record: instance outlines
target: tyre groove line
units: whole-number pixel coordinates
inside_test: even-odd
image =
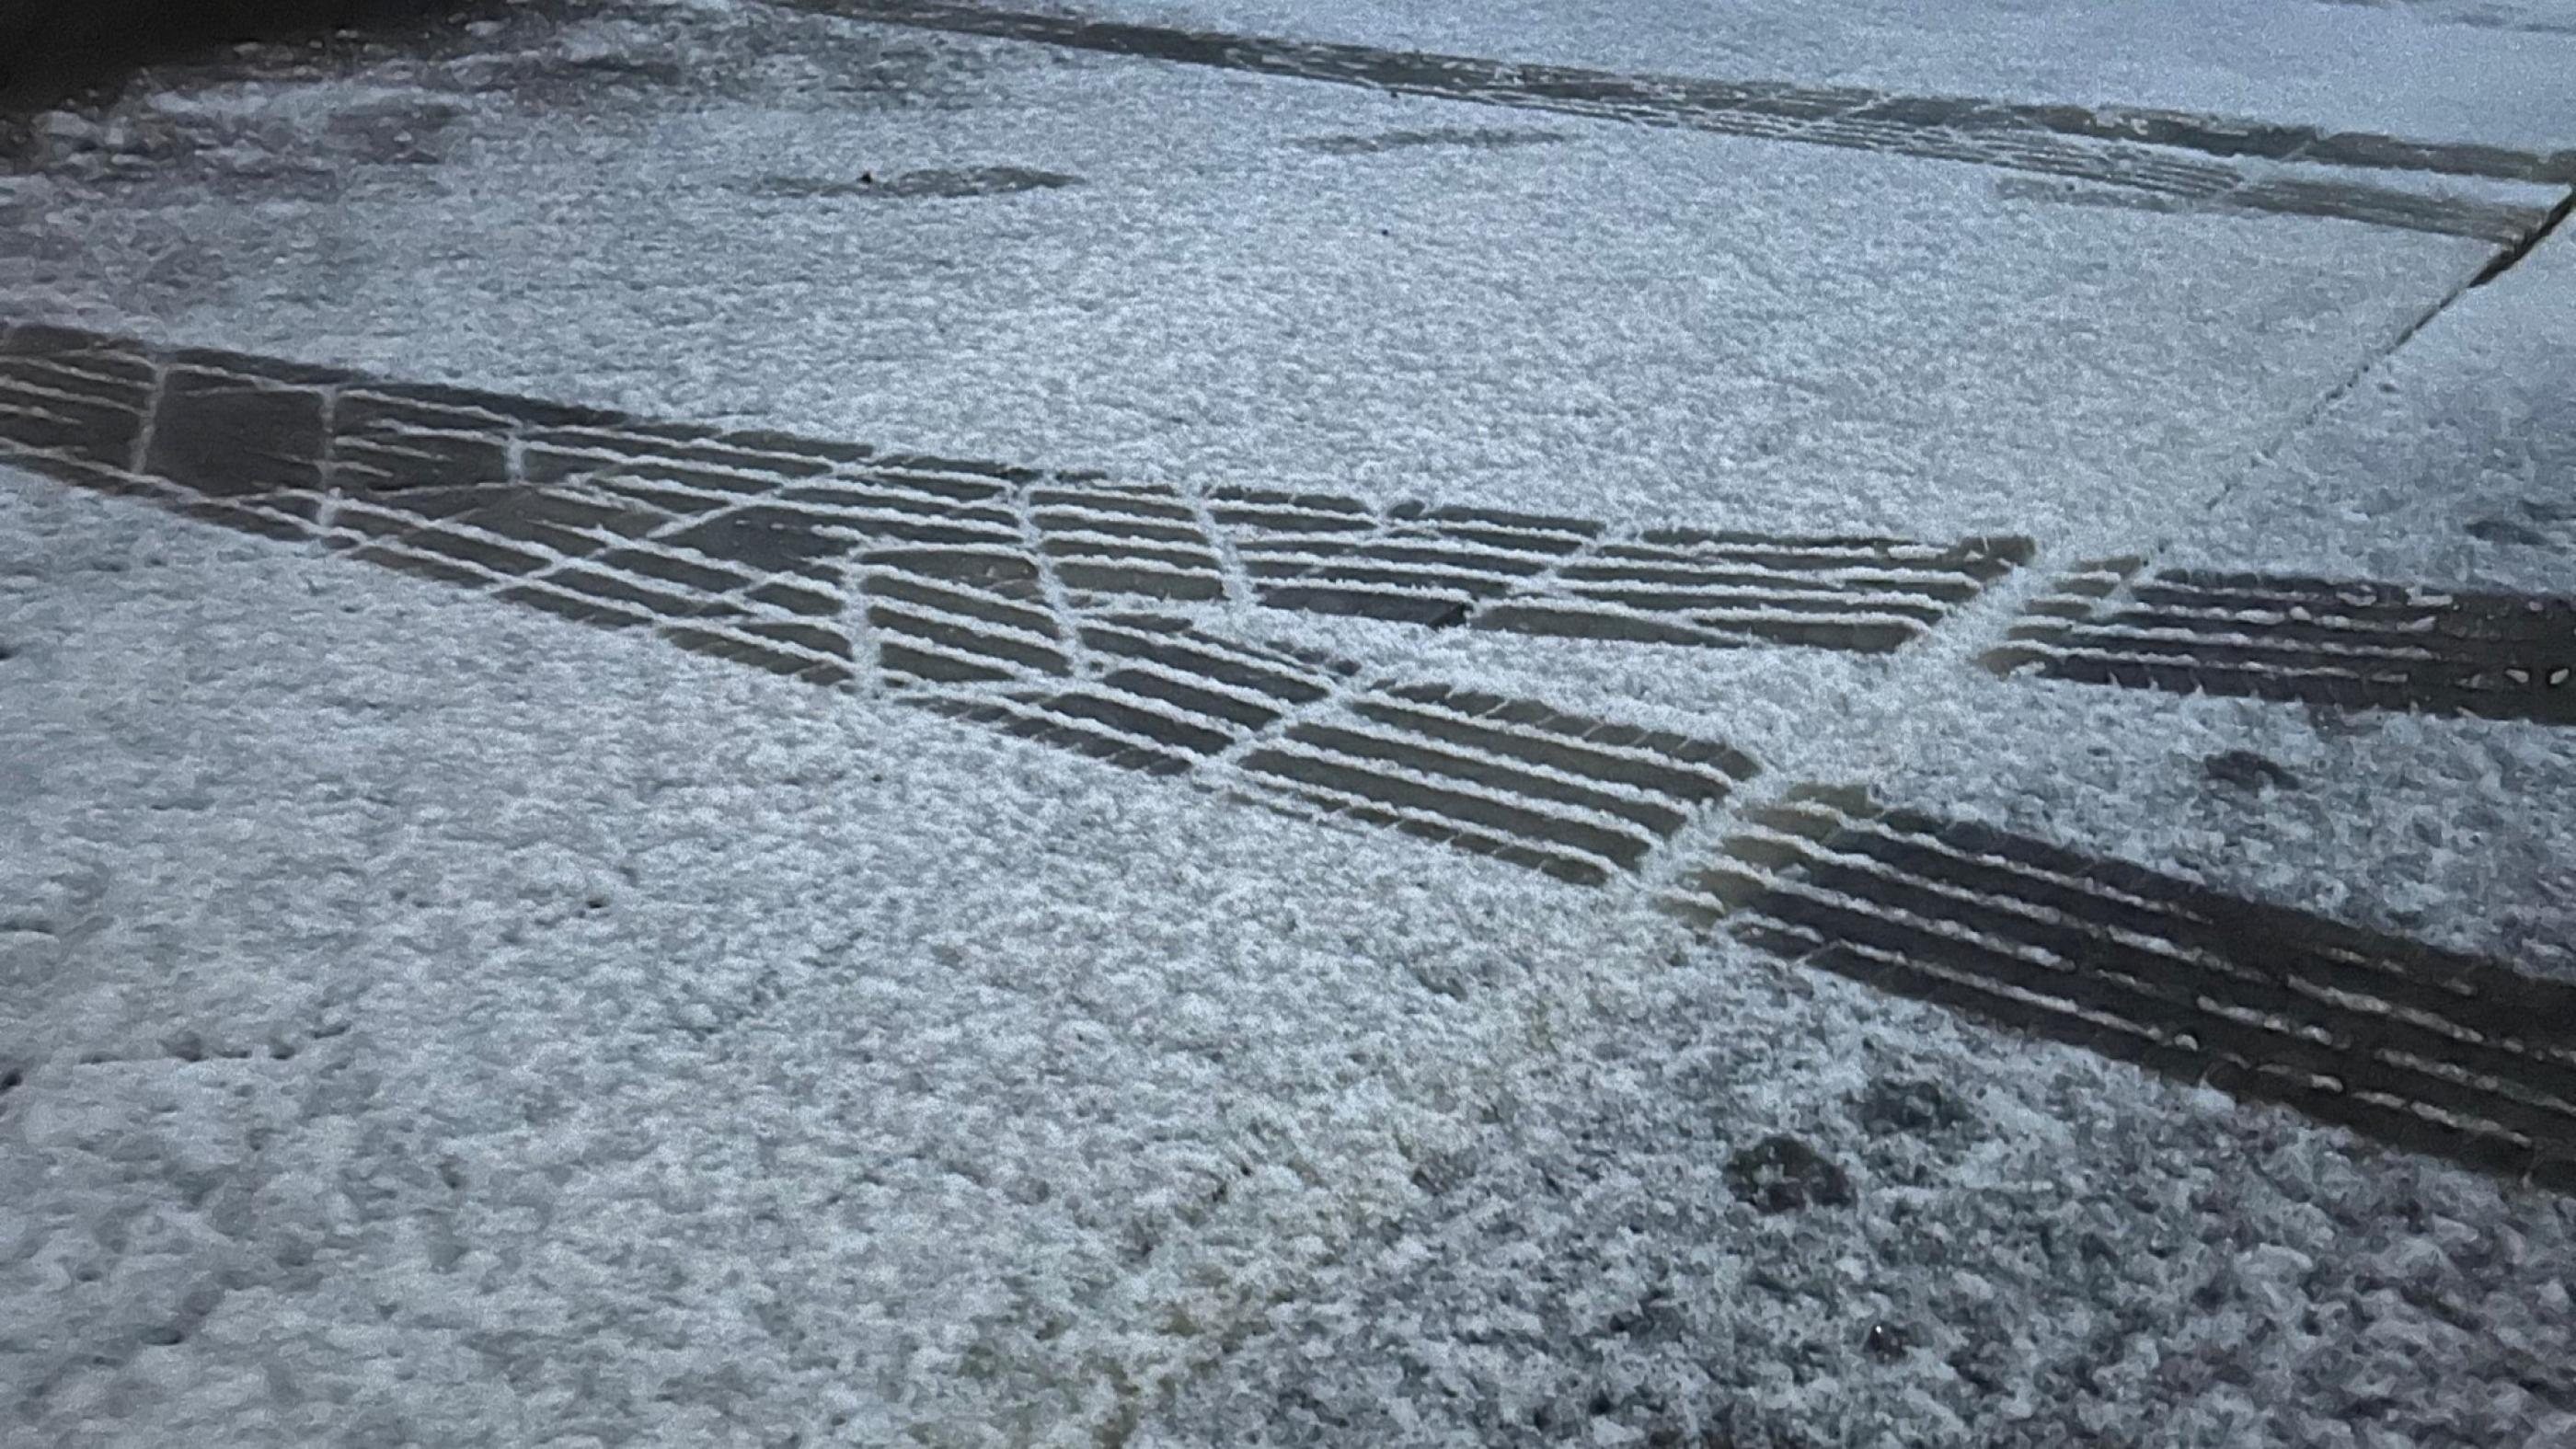
[[[2431,592],[2388,583],[2175,570],[2109,584],[2097,569],[2040,598],[1982,662],[1997,674],[2183,693],[2203,692],[2353,708],[2510,720],[2557,726],[2576,724],[2576,598],[2491,592]]]
[[[2225,893],[2138,865],[1982,825],[1909,810],[1883,812],[1854,793],[1795,787],[1778,804],[1753,809],[1707,869],[1682,879],[1659,903],[1691,923],[1894,993],[2305,1113],[2393,1145],[2576,1191],[2576,987],[2523,974],[2504,965]]]

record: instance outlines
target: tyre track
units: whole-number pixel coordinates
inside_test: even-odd
[[[2427,193],[2425,177],[2563,189],[2576,184],[2576,151],[2537,152],[2477,144],[2429,142],[2152,108],[2016,102],[1750,80],[1624,74],[1602,70],[999,10],[941,0],[776,0],[785,6],[863,21],[1501,106],[1980,165],[2115,187],[2193,208],[2329,218],[2480,240],[2511,250],[2541,229],[2558,197],[2536,190],[2526,201]]]
[[[2183,878],[1980,824],[1906,810],[1880,812],[1861,792],[1798,787],[1746,815],[1747,829],[1723,843],[1719,858],[1685,876],[1659,904],[1686,920],[1866,984],[2260,1101],[2284,1105],[2381,1142],[2576,1191],[2576,988],[2525,975],[2499,963],[2217,891]]]
[[[2404,584],[2198,569],[2165,569],[2140,578],[2141,561],[2121,558],[2079,566],[2032,603],[2001,645],[1980,661],[1997,674],[2179,693],[2199,692],[2360,710],[2409,711],[2563,726],[2576,724],[2576,598],[2436,589]]]
[[[1412,679],[1165,612],[1186,606],[1255,605],[1511,629],[1478,611],[1492,601],[1539,609],[1586,586],[1559,568],[1607,549],[1674,549],[1662,535],[1488,510],[1221,489],[1209,494],[739,429],[726,430],[442,387],[408,386],[263,358],[165,349],[68,329],[20,325],[0,335],[0,457],[74,483],[137,496],[232,527],[322,547],[598,627],[646,629],[674,645],[819,685],[884,688],[903,703],[1150,774],[1179,777],[1289,811],[1395,829],[1594,886],[1631,871],[1757,768],[1727,746]],[[1705,534],[1769,572],[1762,589],[1728,600],[1742,627],[1711,628],[1706,598],[1662,609],[1695,627],[1686,642],[1725,647],[1788,641],[1867,651],[1893,647],[1971,597],[2028,549],[1873,542],[1878,554],[1970,561],[1892,636],[1801,632],[1800,598],[1872,598],[1887,580],[1810,541]],[[1646,617],[1661,606],[1594,599],[1586,607]]]

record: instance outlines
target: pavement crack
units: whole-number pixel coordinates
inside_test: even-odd
[[[2571,189],[2546,215],[2517,242],[2501,250],[2468,284],[2469,288],[2483,287],[2513,269],[2556,231],[2576,209],[2576,189]]]

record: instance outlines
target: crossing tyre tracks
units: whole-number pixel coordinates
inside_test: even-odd
[[[1193,30],[1065,14],[1014,11],[947,0],[780,0],[785,6],[870,22],[1503,107],[1961,163],[2095,187],[2153,209],[2225,211],[2329,218],[2488,242],[2508,254],[2544,229],[2563,189],[2576,184],[2576,153],[2421,140],[2151,108],[2040,103],[1802,84],[1765,78],[1729,79],[1626,73],[1548,63],[1401,51],[1351,43]],[[2465,193],[2461,181],[2489,188]]]
[[[0,459],[69,482],[364,560],[597,627],[648,631],[679,647],[823,686],[869,690],[943,717],[1272,808],[1430,840],[1588,887],[1635,880],[1684,920],[1893,993],[2300,1111],[2384,1143],[2576,1188],[2576,988],[1984,825],[1877,807],[1858,789],[1786,788],[1732,744],[1380,667],[1263,633],[1264,610],[1685,649],[1788,648],[1885,655],[1932,632],[2032,558],[2029,539],[1788,536],[1233,486],[1196,490],[744,429],[725,429],[43,326],[0,332]],[[2160,570],[2118,558],[2075,568],[2043,590],[1984,663],[2004,675],[2567,724],[2568,601],[2206,570]],[[1675,841],[1706,842],[1724,833],[1716,857],[1675,867]]]

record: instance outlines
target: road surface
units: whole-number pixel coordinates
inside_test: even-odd
[[[1125,3],[1044,12],[911,0],[527,10],[428,39],[260,49],[143,76],[109,107],[38,116],[0,197],[0,1301],[0,1442],[39,1444],[2576,1444],[2576,562],[2576,239],[2575,11],[2553,3],[2172,5],[2145,19],[2076,5],[1479,7]]]

